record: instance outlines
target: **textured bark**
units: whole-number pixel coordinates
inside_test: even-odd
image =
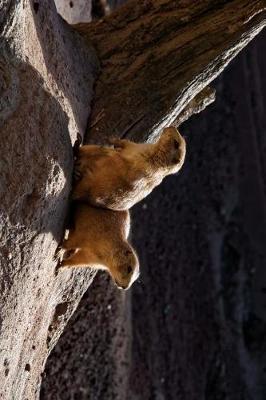
[[[164,126],[173,122],[192,99],[208,85],[249,41],[265,26],[266,0],[233,0],[229,1],[219,0],[204,0],[200,1],[188,0],[171,1],[167,0],[148,0],[139,2],[131,0],[111,15],[91,24],[80,24],[75,26],[82,35],[95,46],[102,65],[102,72],[97,82],[87,139],[93,142],[104,142],[110,133],[122,137],[131,137],[140,141],[155,138]]]
[[[57,246],[63,235],[72,175],[72,146],[78,131],[84,131],[90,108],[93,81],[96,73],[96,57],[76,33],[71,31],[57,14],[53,2],[42,0],[42,2],[9,1],[1,2],[0,21],[0,153],[0,222],[1,226],[0,243],[0,398],[6,400],[35,399],[38,395],[41,376],[47,356],[93,277],[91,271],[62,271],[55,275],[56,262],[53,258]]]

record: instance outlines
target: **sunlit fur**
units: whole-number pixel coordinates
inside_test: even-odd
[[[76,176],[81,177],[74,185],[72,198],[78,200],[82,200],[96,206],[116,210],[126,210],[147,196],[162,180],[166,175],[177,173],[184,163],[186,151],[186,143],[175,127],[165,128],[159,140],[155,143],[148,143],[138,144],[128,140],[112,139],[113,148],[94,145],[87,145],[79,147],[76,169]]]
[[[127,240],[130,227],[130,217],[128,211],[114,211],[91,207],[87,204],[79,203],[75,208],[73,216],[73,228],[70,229],[68,239],[64,241],[62,247],[66,251],[60,267],[90,267],[96,269],[106,269],[109,273],[118,287],[127,290],[139,275],[139,263],[136,253]]]

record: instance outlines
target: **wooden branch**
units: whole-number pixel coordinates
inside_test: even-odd
[[[189,0],[172,1],[168,0],[153,0],[141,1],[131,0],[111,15],[90,25],[82,24],[75,26],[82,35],[95,46],[102,65],[102,71],[96,85],[94,103],[87,134],[87,142],[105,142],[110,134],[122,137],[130,137],[140,141],[155,138],[164,126],[173,123],[191,100],[222,72],[227,65],[248,42],[265,26],[266,12],[266,0],[203,0],[199,1]]]

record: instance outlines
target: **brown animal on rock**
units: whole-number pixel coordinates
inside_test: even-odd
[[[127,210],[147,196],[155,187],[159,185],[165,176],[176,173],[180,170],[184,162],[186,151],[186,144],[184,139],[174,127],[165,128],[159,140],[155,143],[146,143],[140,144],[124,139],[113,139],[111,142],[115,148],[95,145],[85,145],[80,147],[77,152],[77,160],[75,170],[75,175],[78,179],[74,185],[72,197],[75,200],[81,200],[95,206],[115,210]]]
[[[70,230],[68,238],[63,243],[62,247],[65,251],[63,259],[61,263],[61,267],[80,267],[85,266],[97,269],[103,269],[107,270],[118,287],[122,289],[128,289],[139,275],[139,263],[136,253],[127,240],[130,228],[130,216],[128,211],[114,211],[91,207],[87,204],[83,203],[79,203],[74,206],[73,222],[73,226]]]

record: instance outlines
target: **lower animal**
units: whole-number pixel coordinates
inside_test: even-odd
[[[127,240],[130,228],[130,216],[128,211],[114,211],[96,208],[84,203],[78,203],[74,208],[73,221],[73,225],[70,229],[68,238],[63,243],[62,247],[65,251],[63,259],[61,263],[61,267],[82,267],[86,266],[96,269],[103,269],[108,271],[116,285],[122,289],[128,289],[139,275],[139,265],[138,258],[134,250]]]

